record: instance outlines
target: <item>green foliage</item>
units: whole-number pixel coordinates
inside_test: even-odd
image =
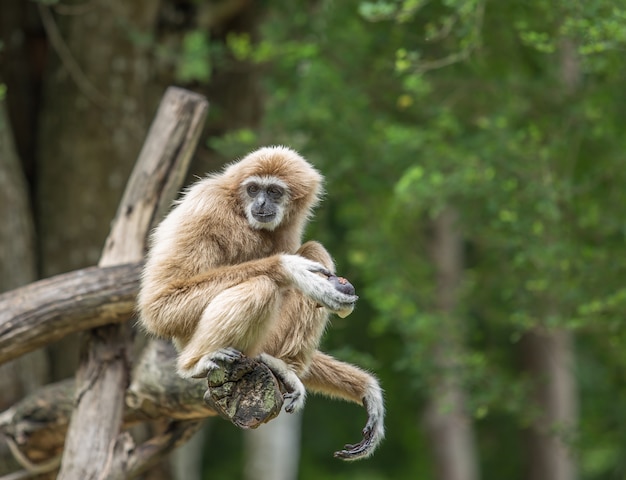
[[[534,380],[519,374],[516,358],[519,340],[531,327],[566,328],[579,332],[579,380],[583,402],[578,439],[583,479],[620,478],[626,470],[626,430],[614,426],[623,424],[623,372],[626,368],[623,273],[626,269],[624,214],[626,171],[623,166],[626,74],[622,56],[626,27],[622,5],[606,0],[587,2],[486,2],[478,0],[317,2],[313,8],[278,0],[271,2],[259,43],[246,36],[229,37],[228,46],[234,57],[266,64],[267,115],[259,132],[236,132],[213,145],[237,156],[262,143],[286,143],[300,150],[326,174],[328,194],[310,235],[321,239],[336,256],[340,272],[354,283],[361,298],[358,310],[346,321],[336,321],[325,345],[345,359],[355,358],[354,350],[370,353],[357,361],[373,366],[385,388],[390,409],[388,442],[368,464],[371,478],[432,478],[428,449],[417,427],[419,407],[433,378],[440,374],[432,359],[432,350],[451,323],[433,307],[434,273],[428,253],[431,220],[450,204],[458,210],[466,248],[466,267],[458,315],[464,327],[454,334],[466,338],[466,350],[449,353],[469,393],[468,411],[476,418],[484,478],[521,478],[519,431],[537,415],[528,400]],[[304,478],[348,478],[342,466],[326,463],[315,445],[305,444]],[[304,427],[320,435],[332,429],[353,429],[325,402]]]
[[[183,38],[181,51],[176,66],[176,77],[178,81],[185,82],[190,82],[194,81],[207,82],[211,76],[211,48],[209,38],[207,32],[200,30],[195,30],[185,33]]]

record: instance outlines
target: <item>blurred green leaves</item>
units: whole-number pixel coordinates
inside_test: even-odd
[[[468,349],[449,353],[468,393],[468,409],[477,421],[485,478],[519,478],[522,460],[513,437],[537,415],[528,402],[534,380],[520,374],[517,359],[520,338],[532,328],[563,328],[578,331],[579,379],[584,400],[578,445],[585,479],[609,478],[609,471],[626,472],[626,430],[610,428],[625,419],[612,395],[625,399],[626,326],[623,320],[626,222],[622,209],[626,201],[623,126],[626,120],[626,71],[621,53],[625,28],[623,7],[607,0],[584,2],[486,2],[476,0],[319,2],[307,9],[284,0],[274,0],[258,43],[245,36],[229,38],[228,47],[237,59],[264,63],[268,69],[265,86],[267,112],[262,127],[254,134],[242,131],[220,140],[219,148],[237,156],[265,142],[294,145],[326,175],[328,195],[307,236],[321,239],[336,258],[340,271],[354,283],[362,300],[348,323],[335,322],[327,341],[332,350],[352,356],[342,348],[345,343],[366,349],[376,360],[392,413],[390,429],[416,443],[420,434],[406,420],[425,398],[430,379],[438,374],[431,352],[447,330],[450,320],[433,309],[434,273],[430,258],[431,220],[446,207],[458,209],[466,259],[459,312]],[[395,478],[414,478],[430,457],[414,450],[415,462],[402,468]],[[573,88],[565,87],[566,66],[570,60],[581,67]],[[381,451],[372,464],[399,469],[393,455]],[[505,437],[511,449],[500,448]],[[333,469],[313,463],[323,472]]]
[[[195,81],[202,82],[208,82],[211,76],[212,69],[211,64],[211,47],[208,33],[202,30],[194,30],[185,33],[182,42],[180,56],[177,60],[176,67],[176,76],[177,80],[186,83]]]

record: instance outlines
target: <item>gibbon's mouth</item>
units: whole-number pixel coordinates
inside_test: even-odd
[[[264,223],[268,223],[272,221],[276,217],[275,213],[252,212],[253,217],[258,221]]]

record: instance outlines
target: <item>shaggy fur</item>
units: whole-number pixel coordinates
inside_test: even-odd
[[[357,298],[337,291],[324,276],[334,272],[333,260],[321,244],[314,242],[300,243],[304,228],[322,193],[322,176],[295,151],[282,147],[267,147],[253,152],[240,161],[230,165],[220,174],[209,176],[193,185],[154,232],[145,268],[138,302],[141,323],[151,334],[173,339],[179,349],[178,367],[180,375],[199,378],[216,365],[213,360],[235,358],[238,351],[250,356],[259,356],[285,383],[291,391],[286,409],[292,411],[303,406],[305,394],[303,384],[310,390],[362,404],[368,409],[372,448],[350,458],[368,456],[384,435],[383,423],[384,409],[381,389],[373,376],[356,367],[339,361],[317,350],[331,311],[349,314]],[[260,178],[286,187],[286,199],[281,205],[281,222],[270,230],[251,224],[245,211],[249,203],[244,186],[252,178]]]

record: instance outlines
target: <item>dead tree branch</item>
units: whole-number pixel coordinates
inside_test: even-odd
[[[128,183],[99,263],[100,267],[139,261],[143,258],[147,234],[163,208],[171,203],[181,184],[198,141],[209,105],[202,96],[177,88],[169,88],[163,99]],[[120,442],[125,392],[130,380],[129,358],[130,336],[127,326],[110,325],[90,331],[85,355],[82,359],[77,374],[76,404],[69,426],[59,475],[60,479],[81,479],[117,478],[124,472],[115,472],[111,468],[125,466],[124,462],[118,462],[115,456],[121,451],[115,448]]]
[[[16,289],[0,294],[0,364],[52,343],[71,333],[109,324],[124,322],[132,315],[139,284],[140,263],[103,268],[92,267],[56,276]]]
[[[53,471],[61,465],[58,479],[132,478],[165,454],[188,439],[198,428],[202,419],[217,413],[243,428],[253,428],[272,419],[281,411],[283,388],[265,365],[253,359],[244,358],[223,370],[214,371],[208,379],[209,391],[203,381],[182,379],[175,373],[176,352],[168,341],[152,340],[130,374],[130,330],[125,323],[133,314],[147,234],[171,203],[183,180],[206,114],[207,104],[203,97],[172,87],[166,93],[128,184],[98,266],[58,276],[0,295],[0,363],[51,343],[72,332],[90,329],[76,380],[47,386],[0,414],[0,434],[4,436],[25,471],[13,474],[20,478]],[[169,420],[168,429],[141,445],[136,445],[125,429],[133,424],[154,420]]]

